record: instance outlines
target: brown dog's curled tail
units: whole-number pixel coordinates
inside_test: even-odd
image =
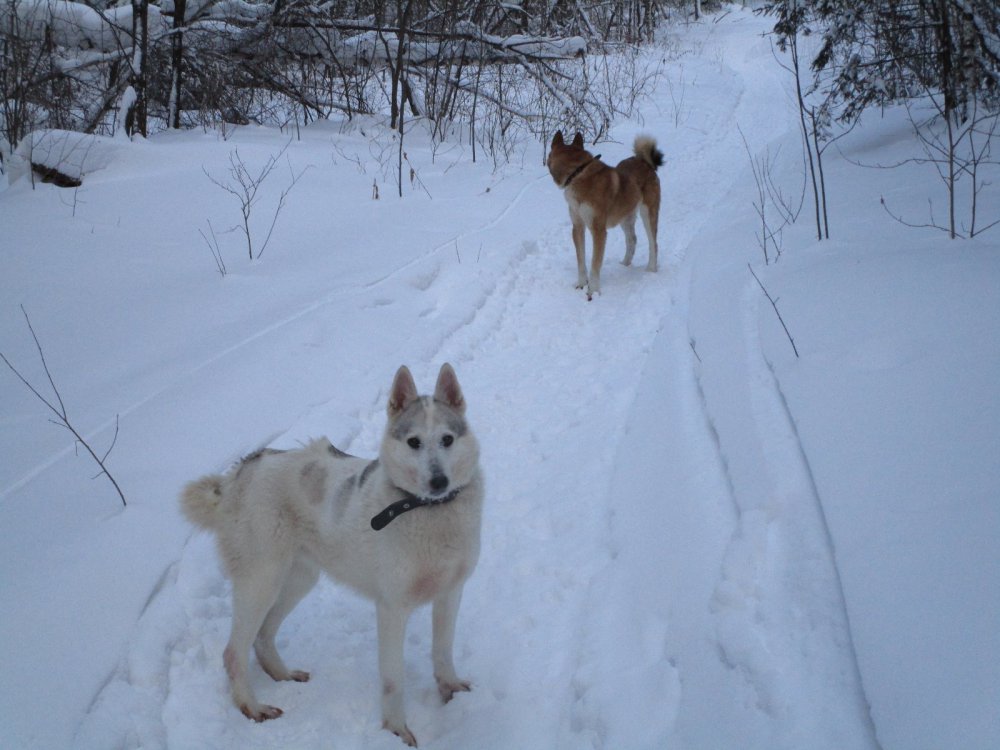
[[[663,165],[664,161],[663,153],[656,146],[656,140],[649,136],[641,135],[636,137],[633,148],[635,155],[650,165],[654,170]]]
[[[181,494],[181,505],[183,513],[192,524],[207,529],[215,529],[218,525],[223,498],[222,483],[224,478],[220,475],[208,475],[187,484]]]

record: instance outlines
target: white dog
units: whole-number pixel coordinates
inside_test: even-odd
[[[193,524],[215,531],[222,559],[233,585],[233,623],[224,659],[235,704],[250,719],[261,721],[281,716],[281,709],[257,703],[248,678],[249,650],[252,644],[261,667],[275,680],[308,681],[309,673],[287,668],[273,642],[281,623],[316,582],[321,570],[376,602],[383,725],[413,747],[417,742],[406,724],[403,700],[405,626],[413,608],[432,601],[433,667],[442,700],[449,701],[455,692],[470,690],[469,683],[457,678],[451,654],[462,586],[475,567],[479,553],[483,490],[478,444],[465,419],[465,401],[453,369],[446,363],[439,372],[434,397],[420,396],[405,365],[397,371],[388,401],[388,421],[378,460],[367,460],[346,455],[323,438],[295,451],[263,450],[248,456],[226,474],[206,476],[185,486],[181,507]]]

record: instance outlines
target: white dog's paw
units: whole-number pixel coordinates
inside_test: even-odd
[[[243,704],[239,706],[241,712],[248,718],[256,722],[261,722],[277,718],[283,715],[283,711],[279,708],[263,704]]]
[[[417,747],[418,745],[416,738],[406,725],[404,724],[397,726],[386,720],[383,724],[383,728],[391,732],[397,736],[407,745],[411,747]]]
[[[453,698],[455,693],[460,692],[469,692],[472,688],[470,682],[464,680],[456,679],[447,680],[439,677],[437,681],[439,692],[443,702],[447,703]]]
[[[657,264],[653,262],[650,262],[646,267],[646,271],[649,272],[657,272],[658,268]]]
[[[310,680],[310,672],[299,670],[289,670],[283,667],[279,669],[274,668],[273,665],[267,665],[262,660],[261,665],[265,672],[275,681],[283,681],[306,682]]]

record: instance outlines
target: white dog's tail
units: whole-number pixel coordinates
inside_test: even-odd
[[[220,475],[207,475],[186,485],[182,492],[181,499],[181,507],[188,520],[195,525],[207,529],[214,529],[218,527],[223,499],[222,483],[224,478]]]
[[[657,148],[655,139],[647,135],[639,135],[635,139],[633,148],[635,155],[650,165],[654,170],[662,166],[664,159],[663,153]]]

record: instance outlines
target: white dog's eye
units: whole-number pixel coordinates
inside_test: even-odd
[[[442,437],[441,441],[441,445],[446,448],[451,446],[454,441],[454,436],[450,434],[447,434]]]
[[[407,444],[413,449],[416,450],[420,449],[421,445],[420,439],[416,437],[412,437],[407,440]]]

